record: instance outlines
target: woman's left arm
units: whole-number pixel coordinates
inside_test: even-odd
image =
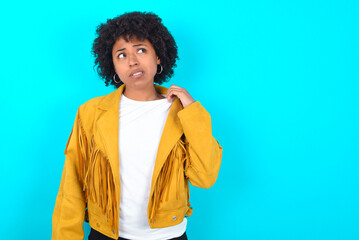
[[[184,107],[177,115],[181,122],[186,139],[186,145],[188,157],[185,169],[185,174],[193,186],[204,188],[210,188],[216,181],[220,168],[223,150],[219,143],[212,135],[211,118],[209,114],[199,101],[194,100],[185,89],[176,86],[172,88],[173,84],[166,94],[169,99],[172,95],[176,95],[180,100]]]

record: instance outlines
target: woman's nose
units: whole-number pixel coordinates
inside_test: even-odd
[[[138,60],[135,54],[130,54],[128,58],[129,64],[130,66],[137,65],[138,64]]]

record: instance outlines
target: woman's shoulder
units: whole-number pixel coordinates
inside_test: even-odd
[[[95,97],[88,100],[79,106],[78,110],[83,116],[84,114],[86,115],[90,114],[91,115],[97,111],[99,109],[106,109],[110,106],[115,103],[117,99],[118,93],[117,91],[114,91],[110,93],[105,95]]]
[[[79,106],[77,111],[77,115],[78,119],[85,131],[85,132],[90,133],[93,131],[94,124],[97,120],[102,114],[102,109],[105,109],[106,106],[111,100],[112,99],[116,100],[118,98],[114,97],[113,92],[111,93],[106,95],[100,96],[95,97],[88,100]]]
[[[89,99],[79,106],[82,108],[90,108],[97,107],[99,103],[106,95],[102,95],[104,96],[99,96]]]

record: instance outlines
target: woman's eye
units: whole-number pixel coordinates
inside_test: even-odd
[[[120,53],[118,56],[118,58],[124,58],[125,56],[125,54],[124,53]]]
[[[143,53],[147,51],[145,50],[147,49],[141,48],[137,51],[141,53]]]

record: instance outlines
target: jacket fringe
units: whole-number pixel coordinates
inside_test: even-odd
[[[115,187],[113,175],[108,157],[100,150],[96,144],[93,135],[89,142],[88,140],[80,118],[78,118],[78,146],[81,151],[78,151],[79,167],[79,177],[83,184],[83,190],[85,193],[86,204],[89,199],[98,204],[104,215],[105,213],[110,222],[112,229],[118,229],[119,214],[117,201],[116,200]],[[99,180],[99,192],[96,194],[96,183],[94,177],[96,173]],[[95,171],[96,165],[98,172]]]
[[[167,158],[158,176],[152,197],[153,201],[152,207],[150,213],[150,221],[153,222],[159,207],[160,203],[164,201],[165,194],[166,196],[165,200],[168,201],[168,198],[170,190],[170,184],[174,169],[174,162],[176,159],[180,162],[178,166],[178,173],[177,186],[179,186],[180,182],[183,178],[181,174],[181,165],[185,165],[184,171],[182,174],[186,171],[189,166],[190,162],[188,152],[188,141],[186,144],[184,139],[180,138],[177,142]],[[189,192],[189,187],[188,180],[186,177],[185,186],[187,193],[187,204],[190,208],[189,197],[190,197]],[[176,195],[177,200],[179,196],[179,188],[177,188]]]
[[[89,142],[82,124],[80,117],[78,119],[78,146],[80,150],[78,153],[79,165],[79,177],[83,184],[83,190],[85,193],[86,204],[89,199],[98,204],[104,215],[105,213],[110,222],[112,229],[118,229],[119,213],[118,208],[119,206],[116,199],[115,186],[112,171],[108,157],[99,149],[94,140],[94,135]],[[154,192],[152,196],[153,202],[150,213],[150,220],[152,223],[157,213],[161,202],[165,199],[167,202],[170,190],[170,183],[173,176],[174,168],[174,161],[177,159],[179,163],[177,170],[178,172],[177,187],[183,178],[181,174],[181,165],[184,165],[183,175],[190,165],[188,150],[188,141],[184,138],[179,139],[170,153],[161,169],[154,188]],[[185,186],[187,193],[187,205],[191,207],[189,200],[190,199],[188,178],[186,176]],[[96,166],[97,166],[97,174],[99,181],[99,192],[96,194],[96,183],[94,179]],[[177,188],[176,195],[177,200],[179,196],[179,188]]]

